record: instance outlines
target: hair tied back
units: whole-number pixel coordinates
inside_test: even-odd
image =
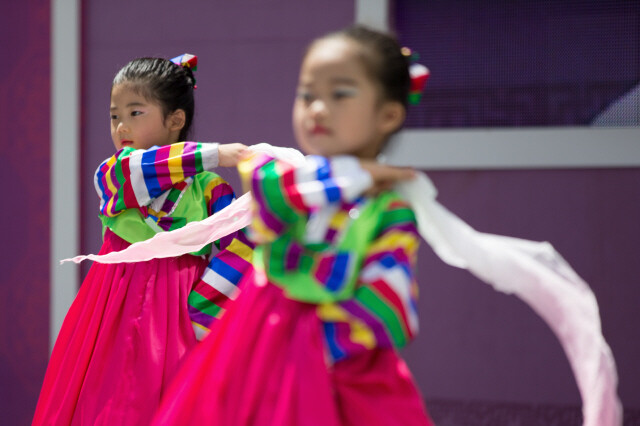
[[[409,71],[410,75],[411,83],[408,102],[412,105],[417,105],[420,101],[423,90],[430,75],[429,69],[425,66],[416,62],[419,58],[419,54],[404,46],[401,50],[403,55],[409,59],[410,63]]]
[[[197,88],[196,84],[196,80],[193,74],[193,72],[197,70],[197,64],[198,60],[196,55],[185,53],[171,59],[171,62],[183,68],[187,72],[189,76],[193,81],[193,88],[195,89]]]

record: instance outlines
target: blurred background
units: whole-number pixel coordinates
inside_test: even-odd
[[[403,45],[411,47],[432,72],[420,105],[412,108],[394,160],[426,170],[439,188],[439,201],[478,230],[552,243],[594,291],[600,305],[603,333],[613,352],[620,376],[619,393],[625,408],[625,424],[640,424],[640,266],[640,105],[640,2],[616,0],[483,0],[235,0],[150,0],[97,2],[77,0],[7,0],[0,5],[0,50],[6,64],[0,68],[0,177],[5,186],[1,214],[0,335],[0,425],[30,424],[53,340],[88,266],[58,265],[60,258],[99,251],[101,241],[93,174],[98,164],[114,152],[109,133],[108,109],[111,81],[118,69],[137,56],[173,57],[185,52],[198,55],[195,140],[295,146],[290,121],[300,59],[309,40],[357,21],[396,32]],[[580,398],[569,364],[556,338],[535,313],[515,297],[498,294],[466,272],[444,265],[424,243],[419,264],[421,334],[404,352],[434,419],[440,425],[581,425]],[[237,186],[234,170],[220,173]]]

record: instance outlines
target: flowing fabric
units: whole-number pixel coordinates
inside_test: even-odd
[[[162,396],[185,356],[196,343],[187,308],[187,296],[208,262],[201,257],[186,255],[175,258],[151,260],[143,263],[93,264],[65,318],[50,359],[33,421],[34,425],[146,425],[158,406]],[[101,254],[125,249],[129,244],[107,229]]]
[[[196,252],[204,246],[249,225],[251,219],[250,210],[251,198],[249,192],[232,202],[229,206],[201,221],[190,222],[183,227],[173,231],[157,233],[153,238],[132,245],[121,251],[101,255],[89,254],[61,260],[60,263],[69,262],[79,263],[85,260],[91,260],[103,263],[123,263],[140,262],[158,258],[163,258],[179,256],[187,253]]]
[[[436,201],[437,191],[426,175],[419,173],[414,181],[399,183],[396,188],[412,206],[417,217],[420,234],[442,260],[449,265],[466,269],[498,291],[518,296],[543,318],[559,339],[571,365],[583,402],[584,426],[616,426],[622,423],[622,408],[617,392],[617,373],[612,353],[602,335],[597,301],[591,290],[549,243],[531,241],[477,232]],[[159,251],[175,254],[181,250],[181,236],[183,231],[190,247],[207,244],[204,234],[187,235],[187,231],[177,230],[170,244],[163,245]],[[261,144],[251,148],[294,162],[302,155],[289,148],[279,148]],[[231,209],[228,214],[238,214],[236,226],[248,222],[251,210]],[[135,257],[144,254],[133,247],[128,261],[143,260]],[[214,215],[207,223],[213,230],[221,226]],[[151,247],[155,244],[156,237],[148,242]],[[92,259],[101,262],[99,256]]]
[[[588,286],[547,242],[537,242],[477,232],[435,200],[437,193],[432,183],[424,174],[420,174],[415,180],[398,184],[397,189],[412,206],[417,218],[420,233],[444,262],[457,267],[466,269],[498,291],[518,296],[543,318],[559,339],[571,365],[583,402],[584,426],[616,426],[622,423],[622,406],[617,394],[617,374],[613,355],[602,334],[598,306],[594,294]]]

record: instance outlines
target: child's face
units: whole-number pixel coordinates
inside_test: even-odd
[[[306,55],[301,67],[296,98],[293,109],[293,128],[299,146],[305,153],[329,156],[344,154],[354,155],[363,158],[372,158],[376,156],[387,135],[380,129],[381,111],[380,90],[368,76],[361,60],[358,56],[359,47],[355,42],[342,38],[331,38],[317,42]]]
[[[117,150],[127,146],[139,149],[148,149],[154,146],[163,146],[177,141],[177,136],[167,125],[160,105],[147,99],[142,95],[135,92],[130,85],[124,83],[112,87],[110,112],[111,122],[111,134],[112,140]]]

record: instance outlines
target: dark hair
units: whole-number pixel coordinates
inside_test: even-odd
[[[185,110],[185,124],[179,135],[179,141],[186,140],[192,124],[195,107],[193,90],[194,91],[195,80],[191,69],[187,67],[182,67],[166,59],[145,57],[132,60],[119,71],[114,78],[112,88],[117,85],[125,83],[131,83],[136,91],[147,99],[156,101],[161,105],[165,119],[171,113],[179,109]]]
[[[362,46],[362,61],[369,76],[380,85],[384,100],[397,101],[407,108],[410,87],[409,58],[402,53],[401,46],[393,35],[385,33],[360,25],[353,25],[338,31],[330,33],[314,41],[309,47],[307,53],[319,41],[331,38],[342,37],[355,41]]]

